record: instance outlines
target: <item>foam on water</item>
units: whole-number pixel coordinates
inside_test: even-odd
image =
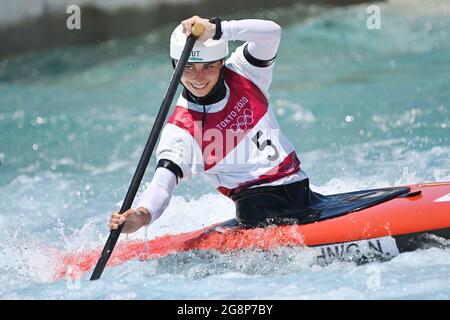
[[[55,282],[52,278],[64,255],[100,247],[106,241],[108,216],[122,201],[156,113],[155,100],[160,104],[171,68],[164,54],[171,27],[137,38],[109,42],[93,47],[58,49],[31,54],[0,62],[0,229],[0,299],[159,299],[177,298],[254,299],[267,298],[320,299],[403,298],[448,299],[450,251],[436,248],[403,254],[387,262],[362,265],[340,262],[325,266],[313,265],[314,252],[305,248],[282,248],[269,252],[249,251],[227,254],[212,252],[189,252],[143,262],[135,261],[106,269],[101,281],[89,282],[88,275],[76,281],[67,279]],[[304,171],[309,175],[313,190],[325,194],[417,183],[450,180],[449,83],[449,3],[445,1],[414,1],[399,0],[381,4],[383,30],[370,31],[365,27],[366,5],[329,10],[309,10],[310,17],[304,22],[295,21],[301,7],[273,10],[279,21],[289,21],[284,29],[271,94],[274,109],[283,129],[298,151]],[[198,177],[178,187],[168,208],[162,217],[148,228],[128,237],[132,239],[150,239],[161,235],[195,230],[234,217],[234,204]],[[148,182],[156,162],[152,160],[140,192]]]
[[[99,247],[106,239],[106,219],[89,208],[88,213],[80,211],[87,205],[83,204],[77,213],[77,202],[86,203],[83,199],[90,194],[84,194],[66,204],[50,204],[46,206],[38,199],[23,201],[12,201],[12,212],[22,212],[20,221],[13,219],[10,213],[2,212],[2,222],[7,218],[18,223],[13,234],[2,233],[0,251],[3,258],[0,267],[2,271],[2,298],[184,298],[299,298],[303,299],[380,298],[424,298],[431,290],[433,298],[446,297],[445,287],[441,282],[435,291],[426,287],[439,281],[440,273],[435,271],[434,277],[427,277],[420,286],[406,285],[393,294],[389,292],[397,285],[390,278],[402,277],[409,270],[421,278],[427,274],[425,270],[440,270],[444,272],[450,263],[450,253],[441,249],[435,249],[403,254],[389,262],[370,267],[338,262],[325,267],[314,265],[314,252],[306,248],[281,248],[271,252],[248,251],[235,254],[221,254],[213,252],[188,252],[145,262],[132,262],[105,270],[105,281],[117,279],[119,283],[115,293],[98,284],[89,284],[87,275],[78,281],[67,280],[57,283],[51,283],[56,268],[60,265],[63,255]],[[179,195],[174,197],[164,215],[149,228],[130,235],[130,239],[150,239],[164,234],[189,231],[232,218],[234,214],[232,201],[218,194],[207,194],[197,198],[187,199]],[[387,168],[386,180],[381,180],[378,174],[364,176],[362,181],[359,171],[335,177],[323,185],[314,187],[316,191],[326,194],[376,187],[390,186],[426,179],[426,175],[417,176],[417,172],[398,171],[396,167]],[[59,176],[48,173],[40,177],[21,176],[12,182],[10,187],[18,191],[11,197],[18,200],[31,189],[42,189],[42,181],[62,180]],[[449,150],[436,149],[417,153],[417,157],[426,163],[442,154],[448,154]],[[317,159],[330,157],[334,152],[314,151],[303,156]],[[40,213],[39,220],[26,214],[25,207]],[[163,288],[156,286],[165,281],[180,289],[171,293],[170,285]],[[440,171],[442,177],[450,177],[449,165]],[[66,189],[62,188],[52,196],[63,199]],[[147,284],[139,289],[132,287],[143,281]],[[368,283],[375,280],[376,289],[370,289]],[[212,283],[216,284],[213,289],[204,292]],[[361,145],[352,147],[361,151]],[[63,184],[74,185],[69,180]],[[238,289],[231,289],[230,284]],[[385,165],[391,163],[389,158]]]

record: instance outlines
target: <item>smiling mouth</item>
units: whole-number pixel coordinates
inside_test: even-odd
[[[199,90],[206,88],[206,87],[208,83],[200,84],[191,83],[191,86],[196,89]]]

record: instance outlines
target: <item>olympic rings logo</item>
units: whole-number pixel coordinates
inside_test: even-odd
[[[243,115],[239,116],[236,123],[231,125],[230,128],[231,131],[236,134],[237,133],[244,132],[247,130],[248,126],[252,124],[254,122],[252,110],[248,109],[244,110]]]

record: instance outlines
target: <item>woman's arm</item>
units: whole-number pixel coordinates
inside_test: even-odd
[[[228,21],[223,21],[221,25],[223,30],[222,38],[225,40],[236,40],[247,41],[237,48],[226,61],[226,66],[232,70],[242,75],[257,85],[262,91],[267,98],[269,98],[268,91],[272,82],[274,63],[281,37],[281,27],[274,22],[265,20],[258,20],[246,19],[248,20]]]
[[[130,209],[122,214],[115,212],[112,213],[109,223],[110,230],[116,229],[123,223],[127,222],[122,229],[122,233],[131,233],[135,232],[144,226],[149,224],[159,218],[168,205],[177,183],[177,177],[173,172],[163,167],[157,168],[150,184],[146,189],[140,199],[139,206],[135,209]]]
[[[272,21],[251,19],[242,20],[222,21],[222,39],[226,41],[232,41],[236,40],[248,42],[248,51],[254,58],[265,61],[272,60],[276,55],[280,41],[281,35],[281,27],[276,23]]]
[[[248,42],[248,52],[255,58],[259,60],[266,61],[273,60],[277,52],[281,36],[281,28],[277,23],[268,20],[250,19],[240,20],[222,21],[221,23],[222,35],[220,39],[226,41],[234,41],[236,40]],[[216,31],[216,26],[205,19],[198,16],[194,16],[182,21],[183,31],[187,36],[190,35],[193,25],[200,22],[205,28],[203,34],[197,39],[200,41],[205,41],[213,37]]]
[[[162,167],[156,168],[156,170],[152,180],[140,198],[139,204],[137,209],[143,208],[147,209],[150,213],[151,218],[149,222],[150,223],[154,221],[160,217],[163,212],[167,207],[177,184],[177,178],[175,174],[171,171]]]

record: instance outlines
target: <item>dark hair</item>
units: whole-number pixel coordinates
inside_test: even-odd
[[[178,61],[178,60],[172,58],[171,61],[173,67],[175,70],[176,65]],[[214,61],[204,62],[205,63],[214,63],[218,61],[222,61],[220,60],[224,61],[226,59],[224,58],[220,59]],[[201,63],[200,61],[199,63]]]

